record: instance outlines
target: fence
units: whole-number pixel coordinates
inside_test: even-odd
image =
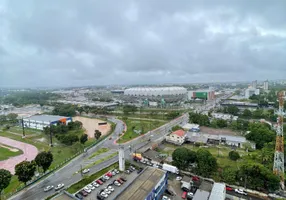
[[[45,177],[54,172],[65,165],[73,159],[81,154],[85,152],[86,151],[81,150],[77,152],[77,153],[70,157],[66,159],[61,163],[55,167],[49,170],[45,173],[38,177],[35,177],[25,185],[22,185],[14,190],[14,192],[11,192],[7,194],[2,195],[3,200],[4,199],[7,199],[33,184]],[[85,148],[86,150],[90,149],[96,145],[103,141],[107,138],[112,134],[114,130],[111,130],[110,133],[109,133],[98,140],[92,144]]]

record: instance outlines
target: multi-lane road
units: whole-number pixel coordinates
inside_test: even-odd
[[[74,159],[66,165],[57,171],[40,181],[23,190],[10,198],[12,200],[41,200],[46,198],[52,195],[55,191],[53,190],[46,192],[43,191],[46,186],[51,185],[55,186],[64,182],[65,186],[69,186],[78,181],[82,179],[81,173],[77,173],[80,169],[86,167],[86,157],[101,148],[106,147],[114,151],[118,149],[118,145],[113,141],[118,138],[119,134],[123,132],[124,126],[123,122],[115,118],[112,117],[107,120],[114,122],[116,125],[114,132],[112,134],[112,139],[107,138],[101,142],[97,145],[88,150],[87,154],[82,154]],[[125,144],[124,145],[125,151],[125,155],[128,160],[131,148],[138,149],[146,145],[150,144],[149,139],[153,141],[159,140],[164,137],[173,126],[186,123],[188,120],[188,114],[183,115],[183,116],[171,121],[155,130],[151,131],[143,136],[135,139]],[[118,156],[111,157],[112,158],[91,167],[90,168],[90,173],[94,173],[118,161]]]

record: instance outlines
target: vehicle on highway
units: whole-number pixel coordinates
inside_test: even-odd
[[[81,190],[79,193],[83,196],[85,197],[89,195],[88,194],[85,190]]]
[[[100,185],[104,184],[103,183],[99,178],[97,181],[96,179],[96,183],[98,183]]]
[[[226,186],[226,190],[229,191],[233,191],[233,188],[232,188],[228,186]]]
[[[56,191],[61,189],[65,186],[63,185],[65,184],[62,183],[58,184],[55,188]]]
[[[90,185],[85,186],[91,190],[94,190],[95,188],[92,184],[88,184]]]
[[[182,179],[182,177],[181,176],[177,176],[176,179],[177,181],[181,181]]]
[[[120,186],[122,185],[116,180],[113,182],[114,185],[119,187]]]
[[[108,186],[107,189],[112,192],[114,191],[114,188],[112,186]]]
[[[83,196],[79,193],[75,194],[75,198],[76,197],[79,199],[83,199]]]
[[[246,195],[248,194],[242,189],[235,189],[235,192],[239,194]]]
[[[45,186],[44,191],[47,192],[53,189],[55,187],[52,185],[46,187]]]
[[[85,174],[91,171],[89,170],[91,169],[85,169],[81,171],[83,172],[81,173]]]
[[[91,189],[86,186],[86,187],[83,188],[85,192],[87,192],[89,195],[91,193]]]

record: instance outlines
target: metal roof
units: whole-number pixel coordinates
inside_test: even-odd
[[[58,121],[63,118],[68,118],[64,116],[48,115],[35,115],[30,117],[24,119],[24,120],[28,120],[41,121],[49,122]]]
[[[195,194],[193,198],[193,200],[208,200],[209,194],[210,193],[203,190],[198,189]]]
[[[126,189],[122,191],[122,193],[115,199],[120,200],[144,200],[147,196],[157,184],[158,182],[163,176],[166,172],[160,169],[149,167],[147,167]]]
[[[224,200],[225,198],[225,184],[223,183],[214,183],[209,199],[210,200]]]

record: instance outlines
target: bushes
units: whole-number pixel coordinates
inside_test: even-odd
[[[63,135],[58,134],[54,136],[62,143],[66,145],[72,145],[74,143],[79,141],[79,140],[78,136],[69,134]]]
[[[235,151],[230,151],[229,153],[229,157],[230,159],[235,161],[239,159],[240,157],[239,153]]]

